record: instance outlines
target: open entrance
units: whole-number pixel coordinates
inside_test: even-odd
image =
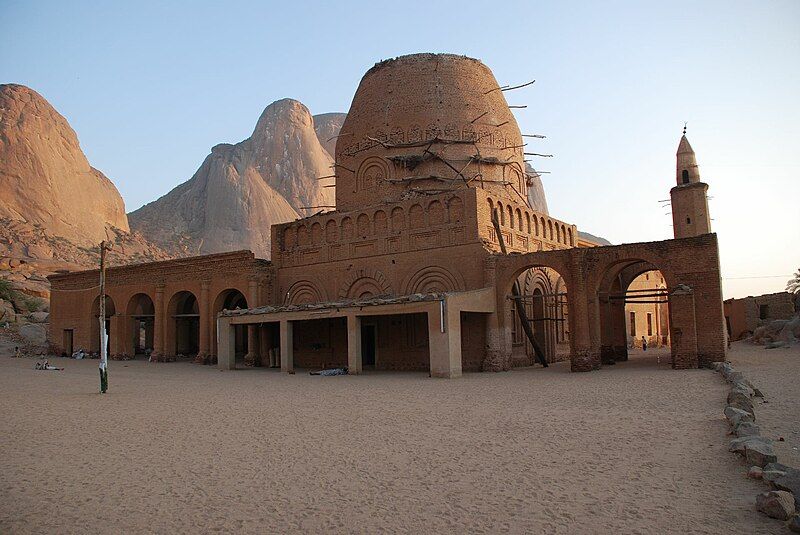
[[[512,366],[529,366],[539,362],[536,355],[537,347],[542,352],[546,363],[552,363],[569,359],[569,338],[567,288],[561,275],[550,267],[532,267],[521,273],[508,299],[509,313],[512,319],[511,325],[512,337]],[[530,326],[530,331],[526,332],[523,321],[527,321]],[[519,313],[519,306],[524,307],[523,314]],[[533,337],[533,341],[528,337],[529,332]],[[514,295],[515,288],[520,294]]]
[[[367,323],[362,323],[361,330],[361,340],[362,362],[362,366],[367,367],[375,367],[375,362],[377,341],[376,340],[376,325]]]
[[[100,295],[94,299],[91,317],[91,329],[90,327],[91,337],[89,350],[94,353],[100,353]],[[106,351],[110,356],[111,340],[111,319],[116,313],[114,302],[107,294],[105,297],[105,329],[107,337],[107,342]]]
[[[629,358],[648,358],[658,364],[667,364],[672,362],[670,351],[670,327],[669,292],[665,278],[662,273],[651,264],[643,261],[628,261],[610,267],[608,273],[604,276],[598,296],[601,332],[601,362],[606,365],[629,360]]]
[[[199,321],[200,317],[198,303],[194,294],[188,291],[182,291],[175,294],[170,300],[167,312],[169,318],[165,348],[172,354],[168,356],[183,357],[189,357],[196,356],[199,350]]]
[[[243,294],[238,290],[233,288],[224,290],[218,294],[213,304],[211,314],[212,321],[216,322],[217,314],[224,310],[242,310],[248,308],[247,300]],[[243,362],[249,350],[248,345],[248,328],[258,328],[257,325],[250,326],[246,325],[237,325],[233,326],[235,342],[235,358],[237,362]],[[211,344],[212,352],[216,352],[217,341],[216,338],[216,325],[212,323],[211,330]]]
[[[147,294],[141,293],[133,296],[129,301],[126,314],[128,322],[130,340],[129,342],[130,354],[134,356],[140,355],[149,356],[153,349],[155,317],[155,308],[152,300]]]
[[[74,329],[63,329],[62,342],[63,352],[62,356],[70,357],[74,352],[73,342],[74,338]]]
[[[427,314],[423,313],[376,315],[361,317],[361,339],[362,365],[377,370],[412,371],[430,371],[428,320]]]
[[[347,323],[345,317],[336,317],[297,321],[293,321],[293,350],[294,366],[299,368],[316,369],[323,369],[347,366],[348,357],[347,332]]]

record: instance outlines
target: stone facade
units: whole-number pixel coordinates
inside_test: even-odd
[[[453,55],[416,54],[379,63],[363,77],[337,141],[335,167],[336,209],[271,228],[271,262],[255,259],[249,251],[109,269],[107,294],[114,304],[111,320],[111,354],[127,356],[148,343],[147,319],[152,317],[152,353],[156,359],[195,354],[197,362],[217,361],[221,369],[234,369],[238,362],[278,366],[285,371],[347,365],[353,374],[368,368],[391,370],[426,370],[435,377],[457,377],[464,371],[495,371],[534,364],[533,351],[515,307],[524,306],[536,340],[550,362],[569,358],[574,371],[587,371],[628,357],[624,299],[617,299],[643,274],[658,270],[663,276],[663,295],[669,302],[667,329],[675,368],[697,367],[724,358],[725,348],[716,235],[701,233],[680,240],[590,248],[574,226],[532,209],[528,204],[522,137],[492,71],[477,60]],[[66,331],[72,330],[73,344],[93,348],[97,271],[54,276],[51,343],[66,351]]]

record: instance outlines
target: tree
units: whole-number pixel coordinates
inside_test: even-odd
[[[786,291],[795,295],[800,294],[800,268],[787,283]]]
[[[800,268],[798,271],[794,273],[793,277],[787,282],[786,291],[794,295],[794,306],[795,312],[800,312]]]

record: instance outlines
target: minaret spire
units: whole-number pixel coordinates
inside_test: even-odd
[[[707,191],[708,185],[701,181],[695,153],[686,136],[687,124],[685,121],[676,156],[676,179],[677,185],[671,189],[671,198],[674,234],[676,238],[688,237],[706,234],[711,232],[707,200]]]

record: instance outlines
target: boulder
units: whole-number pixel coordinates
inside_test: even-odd
[[[728,406],[736,408],[754,415],[754,406],[750,396],[738,389],[734,389],[729,392],[727,399]]]
[[[751,398],[755,396],[755,389],[746,383],[743,382],[733,383],[730,393],[736,392],[747,396]]]
[[[774,487],[780,490],[788,492],[794,495],[796,506],[800,509],[800,470],[789,468],[784,475],[781,475],[772,481]]]
[[[747,436],[734,439],[729,443],[729,451],[745,456],[747,462],[754,466],[763,467],[770,463],[778,461],[772,445],[771,440],[758,436]]]
[[[36,323],[47,323],[49,320],[49,312],[34,312],[28,315],[31,322]]]
[[[762,468],[756,466],[752,466],[749,470],[747,476],[752,479],[762,479],[763,475],[763,471]]]
[[[760,435],[760,429],[757,425],[752,422],[745,421],[740,423],[736,426],[734,430],[734,434],[738,437],[743,437],[756,436]]]
[[[769,491],[758,495],[756,501],[757,510],[772,518],[783,520],[788,520],[795,514],[795,505],[793,496],[789,492],[781,491]]]
[[[14,322],[16,318],[16,312],[12,303],[11,302],[0,299],[0,322]]]
[[[740,383],[745,385],[752,389],[753,387],[752,383],[747,379],[742,372],[738,372],[734,371],[729,374],[726,379],[729,383],[734,384]]]
[[[755,418],[754,414],[732,406],[727,406],[724,410],[724,415],[728,420],[732,429],[736,429],[742,422],[754,422]]]
[[[731,364],[727,362],[724,362],[720,368],[720,371],[725,379],[728,380],[729,375],[734,372],[734,370]]]
[[[47,330],[44,324],[26,323],[28,324],[21,325],[19,329],[19,333],[25,340],[31,344],[42,346],[46,344],[47,340]]]

